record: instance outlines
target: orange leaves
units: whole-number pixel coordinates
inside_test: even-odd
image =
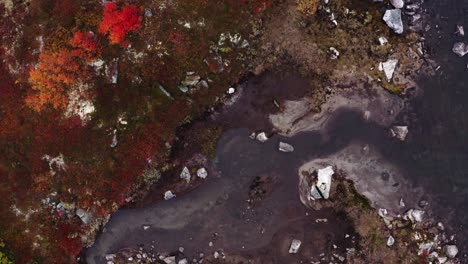
[[[133,5],[129,5],[122,8],[120,11],[116,3],[110,2],[105,6],[104,11],[104,15],[103,19],[100,24],[99,28],[99,32],[102,34],[108,35],[111,44],[119,44],[123,46],[126,46],[128,42],[126,39],[127,34],[132,32],[136,32],[140,27],[141,18],[139,9]]]
[[[32,88],[36,93],[29,95],[26,100],[27,105],[37,111],[42,111],[46,105],[50,105],[56,109],[64,109],[68,103],[67,92],[67,87],[76,83],[77,79],[80,75],[80,64],[66,51],[59,51],[61,52],[44,53],[40,55],[40,62],[36,69],[35,69],[30,72],[29,81],[32,85]]]

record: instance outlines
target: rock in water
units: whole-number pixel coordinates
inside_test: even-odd
[[[279,151],[287,153],[289,152],[293,152],[294,151],[294,147],[291,145],[287,143],[281,142],[279,144]]]
[[[392,137],[395,137],[402,141],[404,141],[406,138],[409,131],[407,126],[393,126],[390,131]]]
[[[290,254],[293,254],[297,253],[300,247],[302,242],[300,240],[294,239],[291,244],[289,251]]]
[[[390,2],[395,8],[400,9],[404,7],[404,1],[402,0],[390,0]]]
[[[452,49],[453,52],[460,57],[461,57],[465,56],[468,52],[468,46],[461,42],[456,42],[458,43],[455,43]]]
[[[456,245],[449,245],[445,246],[445,252],[449,258],[455,258],[458,253],[458,249]]]
[[[201,168],[197,170],[197,176],[200,178],[205,179],[208,175],[208,173],[206,169],[205,168]]]
[[[396,67],[399,61],[396,59],[390,59],[385,62],[383,62],[381,66],[382,70],[385,74],[386,77],[388,81],[392,80]]]
[[[265,132],[260,132],[262,133],[259,133],[256,137],[257,140],[263,143],[267,141],[268,139],[268,137],[267,137]]]
[[[164,193],[164,198],[165,200],[169,200],[176,197],[176,195],[172,193],[173,192],[169,190]]]
[[[184,167],[180,175],[180,178],[184,180],[188,183],[189,183],[191,179],[191,175],[188,168],[186,167]]]
[[[383,19],[386,23],[388,27],[392,29],[396,34],[402,34],[404,30],[404,28],[401,16],[401,10],[399,9],[392,9],[386,11],[383,17]]]

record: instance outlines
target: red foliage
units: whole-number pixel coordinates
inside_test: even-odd
[[[104,11],[104,16],[99,26],[99,32],[102,34],[108,35],[111,44],[119,44],[123,46],[129,45],[126,39],[128,33],[136,32],[140,27],[140,25],[142,18],[140,15],[140,10],[134,5],[128,5],[119,10],[116,3],[110,2],[105,6]]]
[[[62,0],[57,2],[56,1],[55,7],[54,5],[53,12],[54,16],[58,18],[59,21],[63,24],[67,25],[72,24],[76,13],[79,9],[79,1],[73,0]]]
[[[85,33],[81,32],[76,32],[70,42],[70,43],[74,48],[72,51],[72,56],[80,57],[84,59],[88,62],[95,58],[95,57],[100,56],[102,48],[96,40],[96,37],[93,32],[89,32]]]

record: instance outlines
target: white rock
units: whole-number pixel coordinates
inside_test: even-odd
[[[218,259],[220,255],[218,252],[219,251],[215,251],[213,255],[215,259]]]
[[[150,225],[143,225],[142,228],[143,226],[143,230],[147,230],[152,226]]]
[[[440,264],[443,264],[447,262],[448,258],[446,257],[438,257],[437,259]]]
[[[401,10],[399,9],[392,9],[386,11],[383,17],[383,19],[386,23],[388,27],[392,29],[396,34],[402,34],[404,30],[404,28],[401,16]]]
[[[465,44],[461,42],[456,42],[458,43],[455,43],[452,49],[453,52],[460,57],[461,57],[465,56],[468,52],[468,45]]]
[[[385,62],[382,62],[380,66],[379,64],[379,70],[383,71],[388,81],[391,81],[393,77],[395,70],[399,61],[396,59],[390,59]]]
[[[114,254],[108,254],[105,256],[106,260],[112,260],[117,256]]]
[[[390,3],[396,8],[400,9],[404,7],[404,1],[402,0],[390,0]]]
[[[407,211],[403,217],[406,220],[410,220],[412,223],[421,222],[423,221],[423,216],[425,212],[423,210],[415,209],[411,209]]]
[[[323,199],[321,198],[328,199],[329,197],[331,184],[332,176],[334,173],[332,166],[329,166],[318,170],[318,176],[317,183],[313,184],[311,190],[311,198],[314,199]]]
[[[235,88],[231,87],[227,90],[227,93],[231,95],[235,93],[236,89],[235,91]]]
[[[188,260],[185,258],[180,260],[179,259],[178,264],[188,264]]]
[[[268,139],[268,137],[267,137],[265,132],[260,132],[262,133],[259,133],[256,137],[257,140],[263,143],[267,141]]]
[[[300,240],[294,239],[291,244],[289,249],[289,253],[292,254],[294,254],[298,252],[302,242]]]
[[[405,207],[406,205],[403,198],[400,198],[399,205],[401,207]]]
[[[458,253],[458,249],[456,245],[446,245],[445,247],[445,251],[446,255],[450,258],[455,258]]]
[[[206,169],[205,168],[201,168],[197,170],[197,176],[200,178],[205,179],[208,175],[208,173]]]
[[[184,167],[180,175],[180,178],[184,180],[188,183],[189,183],[191,179],[191,175],[189,169],[186,167]]]
[[[456,34],[456,35],[463,36],[465,35],[464,27],[461,25],[457,25]]]
[[[164,199],[167,200],[168,200],[172,199],[176,197],[176,195],[172,193],[173,192],[169,190],[165,192],[164,195]]]
[[[387,38],[383,37],[379,37],[378,40],[380,45],[382,45],[382,46],[388,43],[388,42]]]
[[[334,60],[338,59],[340,55],[339,51],[335,48],[334,47],[330,47],[329,50],[330,57],[333,61]]]
[[[292,152],[294,151],[294,147],[291,145],[287,143],[281,142],[279,144],[279,151],[287,153]]]
[[[390,131],[392,137],[395,137],[402,141],[404,141],[406,138],[409,131],[407,126],[393,126]]]
[[[389,236],[387,242],[387,246],[391,247],[392,246],[394,245],[395,241],[394,237],[393,236]]]

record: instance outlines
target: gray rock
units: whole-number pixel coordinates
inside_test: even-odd
[[[287,153],[292,152],[294,151],[294,147],[291,145],[287,143],[281,142],[279,144],[279,151]]]
[[[290,255],[291,254],[294,254],[298,252],[302,242],[300,240],[294,239],[293,238],[293,242],[292,240],[289,250]]]
[[[186,167],[184,167],[180,175],[180,178],[184,180],[188,183],[189,183],[191,179],[191,175],[189,169]]]
[[[390,2],[395,8],[400,9],[404,7],[404,1],[402,0],[390,0]]]
[[[396,34],[402,34],[404,30],[404,28],[401,16],[401,10],[399,9],[392,9],[386,11],[383,17],[383,19],[386,23],[388,27],[392,29]]]
[[[81,219],[84,224],[88,224],[90,223],[92,219],[92,215],[91,213],[86,211],[82,209],[77,209],[76,211],[76,215]]]
[[[330,47],[328,52],[329,52],[330,57],[333,61],[334,60],[338,59],[340,55],[339,51],[335,48],[334,47]]]
[[[393,126],[390,131],[392,137],[395,137],[402,141],[404,141],[406,138],[409,131],[407,126]]]
[[[445,247],[445,251],[446,255],[450,258],[455,258],[458,253],[458,249],[456,245],[446,245]]]
[[[461,57],[465,56],[468,52],[468,46],[465,44],[461,42],[456,42],[458,43],[455,43],[452,49],[453,52],[460,57]]]
[[[393,236],[389,236],[387,242],[387,246],[391,247],[392,246],[394,245],[395,241],[394,237]]]
[[[256,139],[261,142],[263,143],[267,141],[268,139],[268,137],[267,137],[265,132],[260,132],[262,133],[257,134]]]

